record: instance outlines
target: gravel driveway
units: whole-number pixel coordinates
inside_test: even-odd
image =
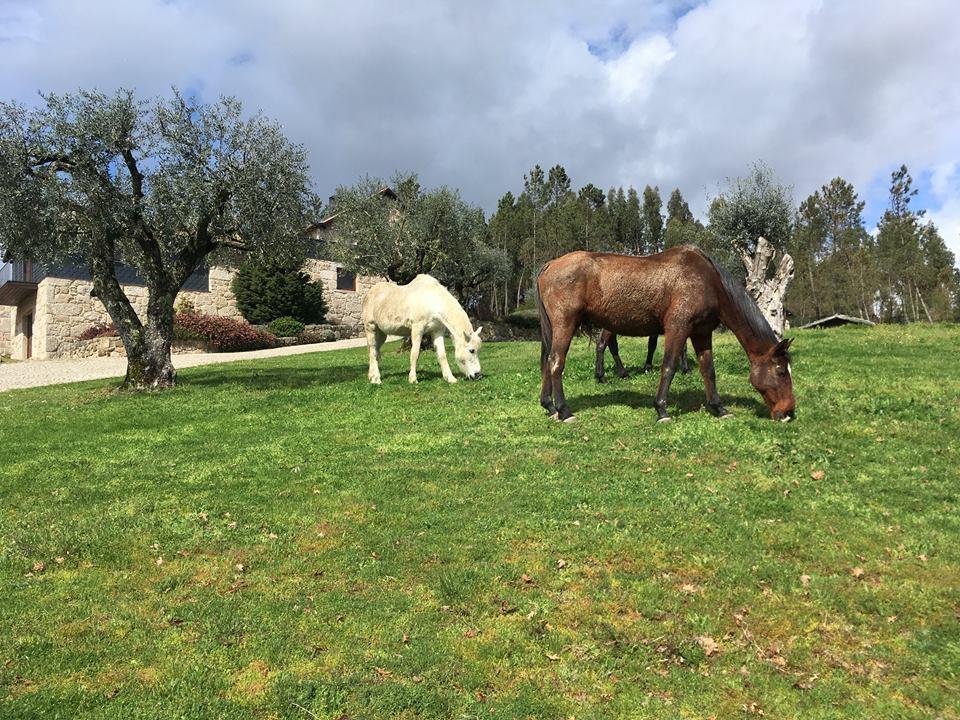
[[[126,371],[126,357],[104,357],[102,358],[41,360],[31,360],[14,363],[0,363],[0,392],[7,390],[124,376]],[[173,354],[173,364],[178,369],[202,365],[224,363],[245,360],[277,357],[366,346],[365,337],[330,342],[234,353]]]

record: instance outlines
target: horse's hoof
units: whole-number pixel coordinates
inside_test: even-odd
[[[458,382],[456,378],[454,377],[450,378],[445,380],[450,384],[454,384]]]
[[[598,383],[606,383],[606,378],[603,376],[597,376],[596,379]]]
[[[658,419],[658,423],[669,423],[673,421],[672,417],[666,416],[668,417],[663,417]]]
[[[549,415],[549,419],[555,421],[559,420],[559,413],[557,412],[553,412],[553,413]]]
[[[727,412],[726,413],[719,416],[719,419],[723,420],[728,419],[730,419],[734,417],[733,413]]]
[[[570,424],[578,422],[577,421],[577,419],[575,415],[570,415],[569,417],[565,418],[562,422],[566,424]]]
[[[381,379],[379,378],[371,378],[369,383],[376,385],[380,385],[381,383]]]

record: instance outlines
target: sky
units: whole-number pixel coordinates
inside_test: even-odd
[[[851,181],[867,204],[865,215],[871,231],[886,206],[891,171],[906,163],[920,192],[913,205],[924,210],[960,258],[960,4],[955,0],[784,0],[613,0],[594,2],[491,0],[482,3],[271,0],[128,0],[124,1],[0,0],[0,99],[37,104],[38,92],[130,88],[146,97],[168,93],[173,85],[210,102],[228,94],[281,123],[288,137],[308,148],[315,189],[322,198],[368,174],[388,178],[397,170],[417,172],[424,186],[448,185],[491,213],[503,192],[522,190],[523,175],[534,166],[564,165],[576,189],[590,181],[599,187],[658,185],[664,198],[678,186],[699,216],[729,178],[746,174],[752,162],[764,160],[799,201],[836,175]]]

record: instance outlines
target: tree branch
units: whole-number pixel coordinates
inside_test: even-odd
[[[232,237],[224,238],[214,242],[214,248],[229,248],[244,251],[248,251],[252,250],[252,247],[241,239],[238,234],[234,234]]]

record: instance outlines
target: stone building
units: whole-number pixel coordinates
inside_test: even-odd
[[[0,355],[8,355],[14,359],[71,357],[82,353],[80,338],[82,333],[93,326],[110,323],[110,318],[101,302],[91,296],[92,282],[86,270],[76,265],[40,270],[28,262],[10,262],[0,266]],[[322,283],[328,308],[326,322],[352,326],[359,335],[362,299],[368,289],[381,279],[363,276],[356,277],[331,261],[310,258],[302,269],[313,279]],[[214,266],[199,269],[188,279],[177,298],[177,303],[188,300],[198,312],[241,319],[232,289],[234,268]],[[143,317],[147,301],[147,288],[131,268],[118,267],[118,278],[136,311]]]
[[[89,328],[112,322],[103,304],[91,296],[92,282],[87,271],[79,265],[66,265],[42,270],[28,261],[13,261],[0,265],[0,355],[8,355],[14,359],[71,357],[86,353],[78,337]],[[383,278],[354,275],[335,262],[313,258],[306,260],[303,270],[311,279],[322,283],[327,308],[326,321],[331,324],[351,326],[353,335],[361,334],[360,318],[363,298],[368,290]],[[189,301],[197,312],[241,319],[231,284],[236,270],[230,267],[212,266],[198,269],[184,284],[175,302]],[[138,314],[143,318],[147,301],[147,288],[131,267],[117,266],[118,279]],[[324,247],[336,238],[336,214],[306,227],[305,231],[315,242],[321,255]],[[375,193],[386,201],[396,201],[397,195],[385,186]]]

